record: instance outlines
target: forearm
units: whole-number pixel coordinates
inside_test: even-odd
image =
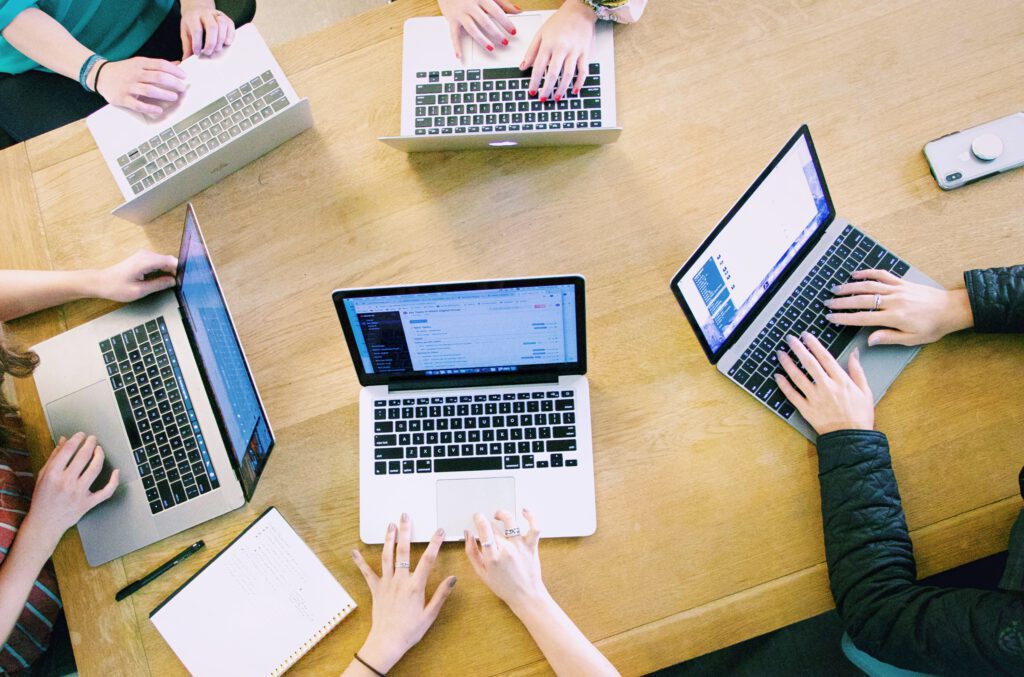
[[[34,533],[31,528],[24,523],[0,569],[0,645],[6,642],[23,610],[30,593],[40,572],[52,553],[55,544],[50,539]]]
[[[78,271],[38,271],[0,270],[0,321],[6,321],[74,300],[103,295],[100,286],[100,277],[97,271],[86,270]]]
[[[523,601],[511,609],[522,622],[542,652],[556,674],[563,677],[569,675],[619,675],[614,667],[576,626],[549,594]]]
[[[53,71],[77,81],[80,69],[92,52],[76,40],[60,23],[38,8],[29,8],[18,14],[12,22],[3,30],[2,35],[12,46],[27,57]],[[87,81],[92,85],[92,73]]]

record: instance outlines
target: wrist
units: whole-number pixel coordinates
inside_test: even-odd
[[[512,599],[506,600],[506,603],[513,612],[525,625],[529,625],[531,621],[539,616],[547,615],[554,609],[559,608],[557,604],[546,588],[542,586],[540,589],[517,595]]]
[[[98,269],[84,269],[70,274],[74,276],[71,283],[72,288],[70,291],[75,299],[94,298],[108,299],[105,271]]]
[[[563,7],[567,8],[580,17],[587,18],[592,23],[596,24],[599,17],[595,7],[584,0],[566,0]]]
[[[53,527],[52,524],[38,523],[30,509],[20,527],[15,543],[19,545],[19,551],[29,556],[41,567],[51,556],[63,535],[64,531]]]
[[[947,304],[947,334],[970,328],[974,326],[974,319],[969,297],[966,289],[958,289],[947,292],[948,303]]]
[[[408,648],[399,648],[394,641],[376,636],[371,627],[371,632],[358,652],[359,657],[380,673],[388,673],[404,655]]]

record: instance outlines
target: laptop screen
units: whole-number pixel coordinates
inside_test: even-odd
[[[728,340],[763,301],[767,301],[766,294],[777,282],[781,283],[789,266],[799,261],[832,220],[833,210],[808,131],[805,126],[792,139],[680,271],[673,281],[673,289],[687,313],[713,362],[724,352]]]
[[[403,378],[420,379],[494,377],[542,372],[580,373],[585,360],[582,321],[582,278],[564,278],[557,280],[530,280],[335,292],[335,300],[362,383],[381,383]]]
[[[233,456],[246,499],[251,497],[274,443],[273,435],[252,378],[204,241],[192,210],[189,205],[179,260],[177,294],[184,313],[184,318],[218,417],[229,454]]]

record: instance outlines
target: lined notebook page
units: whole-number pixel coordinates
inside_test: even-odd
[[[271,508],[203,569],[150,615],[153,623],[192,675],[276,675],[284,672],[344,618],[355,606],[355,602],[275,508]]]

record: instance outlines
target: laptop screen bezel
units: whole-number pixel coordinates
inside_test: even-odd
[[[192,204],[188,203],[186,209],[186,216],[178,259],[178,265],[175,276],[175,292],[183,325],[199,370],[207,396],[216,419],[221,437],[230,463],[245,497],[247,501],[251,500],[268,464],[272,452],[276,444],[276,438],[246,355],[242,345],[229,307]],[[207,367],[198,348],[196,337],[187,308],[187,304],[181,291],[190,239],[189,225],[190,221],[201,246],[206,254],[217,290],[223,301],[232,332],[239,349],[247,375],[252,385],[264,421],[270,436],[270,442],[267,448],[264,461],[255,477],[251,488],[243,481],[238,459],[233,448],[224,420],[225,415],[210,384]]]
[[[585,306],[585,280],[579,274],[553,277],[509,279],[353,289],[337,289],[331,295],[360,384],[364,386],[384,385],[429,388],[464,387],[558,380],[557,376],[585,374],[587,369]],[[575,292],[575,313],[577,344],[577,362],[529,366],[515,372],[499,373],[464,374],[456,376],[425,376],[421,372],[403,375],[366,373],[344,303],[347,299],[368,297],[462,291],[502,289],[522,287],[559,286],[572,285]]]
[[[801,126],[715,228],[688,259],[671,280],[670,287],[692,328],[703,350],[711,363],[716,364],[744,333],[775,294],[818,242],[836,217],[835,210],[807,124]],[[718,349],[712,350],[699,323],[690,308],[679,286],[680,282],[729,223],[793,147],[801,140],[805,140],[828,207],[828,214],[757,302],[747,313]]]

